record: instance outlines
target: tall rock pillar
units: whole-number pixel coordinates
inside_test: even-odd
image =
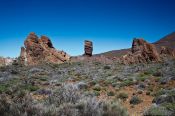
[[[84,53],[85,51],[84,56],[92,56],[93,48],[93,43],[91,41],[85,40],[84,45]]]

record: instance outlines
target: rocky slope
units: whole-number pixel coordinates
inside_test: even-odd
[[[36,65],[45,62],[45,63],[49,62],[54,63],[63,63],[69,60],[70,56],[65,52],[63,51],[59,51],[54,48],[52,43],[50,39],[49,38],[45,36],[41,36],[41,38],[40,38],[32,32],[33,33],[30,33],[24,43],[25,47],[21,47],[21,49],[20,60],[21,64],[28,65]]]
[[[168,47],[172,49],[175,49],[175,32],[174,32],[170,34],[169,34],[161,39],[154,43],[153,44],[159,49],[161,49],[162,46]]]

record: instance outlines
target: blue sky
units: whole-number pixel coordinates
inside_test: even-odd
[[[71,55],[79,55],[83,54],[83,43],[85,39],[92,40],[94,43],[94,53],[99,53],[107,51],[125,48],[130,48],[133,37],[141,37],[145,38],[148,42],[153,42],[170,33],[175,31],[175,0],[0,0],[0,56],[6,56],[15,57],[19,56],[20,51],[20,47],[23,46],[23,43],[27,35],[31,32],[35,32],[38,36],[45,35],[49,37],[52,41],[55,47],[60,50],[64,50]]]

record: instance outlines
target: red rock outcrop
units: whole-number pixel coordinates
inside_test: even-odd
[[[161,61],[159,54],[155,46],[154,45],[147,42],[143,39],[139,38],[140,39],[134,39],[132,45],[131,52],[130,52],[127,54],[123,56],[122,57],[121,59],[122,63],[126,64],[139,63],[157,62]]]
[[[22,47],[21,50],[20,58],[20,62],[25,65],[35,65],[46,62],[55,63],[62,63],[68,61],[70,57],[68,54],[62,51],[59,51],[54,48],[52,43],[50,39],[49,38],[45,36],[41,36],[41,38],[40,38],[32,32],[33,33],[30,33],[24,43],[25,47]]]
[[[85,40],[84,47],[84,52],[85,50],[84,56],[92,56],[93,48],[93,43],[91,41]]]
[[[160,52],[161,55],[167,57],[169,56],[175,58],[175,49],[173,49],[168,47],[162,46]]]

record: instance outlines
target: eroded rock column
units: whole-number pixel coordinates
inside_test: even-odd
[[[87,40],[85,40],[84,45],[84,51],[85,51],[84,55],[87,56],[92,56],[93,48],[93,43],[91,41]]]

